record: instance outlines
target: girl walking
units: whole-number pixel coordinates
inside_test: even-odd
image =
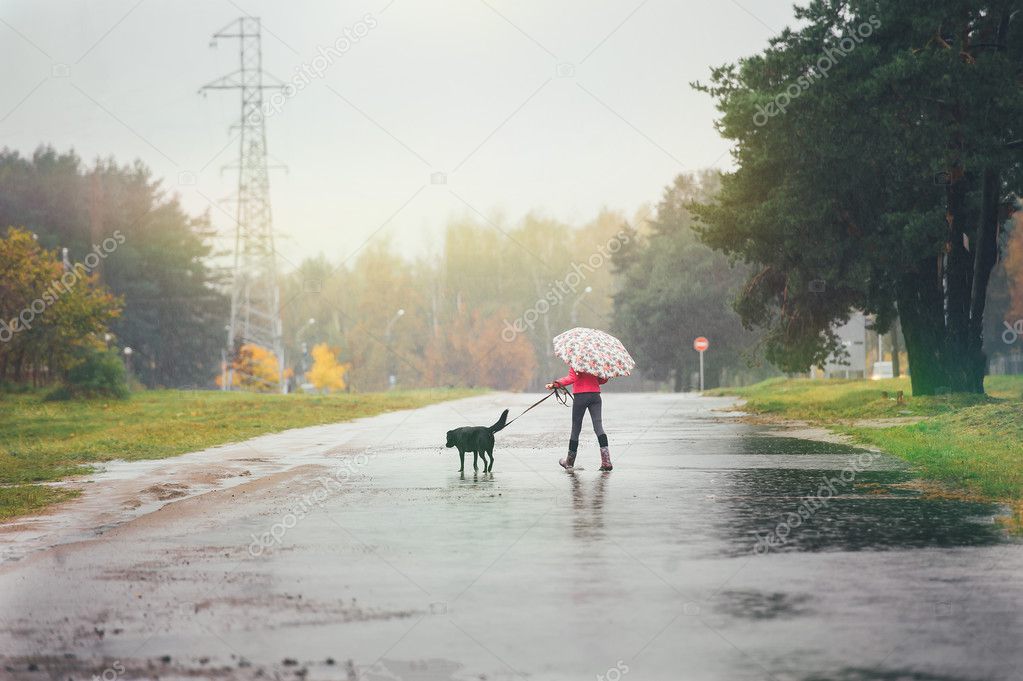
[[[568,375],[547,384],[546,389],[551,390],[560,387],[573,386],[572,427],[567,458],[559,460],[560,465],[567,470],[574,467],[584,415],[588,411],[600,448],[601,462],[600,471],[609,471],[613,469],[610,458],[607,436],[604,431],[602,423],[602,403],[599,385],[606,383],[608,379],[584,372],[578,372],[570,366]]]
[[[558,462],[566,469],[573,469],[584,415],[588,411],[599,443],[601,456],[601,471],[612,471],[607,437],[602,426],[602,408],[600,386],[612,378],[628,376],[635,366],[635,362],[619,340],[603,331],[578,326],[553,338],[554,354],[569,365],[569,374],[546,385],[551,390],[560,387],[573,386],[573,417],[568,456]]]

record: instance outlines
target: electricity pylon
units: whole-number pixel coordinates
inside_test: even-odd
[[[237,210],[230,322],[228,328],[228,357],[233,358],[238,343],[253,344],[272,351],[279,362],[280,392],[287,392],[287,382],[284,375],[285,360],[270,199],[263,94],[264,89],[277,89],[282,85],[265,85],[262,67],[260,18],[242,16],[214,34],[211,47],[221,38],[238,38],[240,45],[240,69],[205,85],[200,91],[228,89],[241,90],[241,118],[237,126],[240,142],[238,169]],[[233,384],[233,363],[230,363],[224,389],[230,389]]]

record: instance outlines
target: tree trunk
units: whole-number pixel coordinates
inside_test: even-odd
[[[1000,173],[991,166],[985,169],[981,214],[974,246],[973,279],[970,300],[968,337],[969,345],[969,360],[973,362],[973,377],[977,382],[974,386],[974,392],[983,393],[983,379],[986,367],[986,356],[983,350],[983,319],[990,276],[997,259],[997,240],[999,223]]]
[[[906,274],[900,283],[898,305],[901,315],[903,333],[908,355],[913,395],[932,395],[948,390],[949,378],[943,364],[944,325],[941,283],[935,261],[928,259],[918,263],[918,270]]]
[[[22,382],[24,358],[24,350],[20,350],[14,361],[13,368],[13,381],[16,385]]]
[[[959,272],[954,272],[949,276],[947,270],[950,259],[939,258],[937,263],[931,259],[920,260],[915,271],[907,273],[900,282],[898,300],[902,329],[908,356],[913,395],[932,395],[953,392],[983,392],[984,356],[978,352],[971,354],[961,348],[960,341],[968,338],[968,317],[945,312],[954,304],[949,298],[950,282],[959,278]],[[939,264],[943,259],[946,264],[944,274]]]
[[[946,389],[953,392],[977,392],[977,363],[984,364],[970,341],[970,304],[974,278],[974,260],[969,250],[976,245],[968,242],[968,219],[966,201],[968,178],[958,163],[951,168],[949,185],[947,189],[947,209],[946,218],[948,227],[943,270],[944,280],[944,330],[943,347],[940,351],[947,375]],[[982,392],[983,369],[981,368],[980,384]]]
[[[997,258],[997,240],[1001,181],[999,168],[989,165],[984,168],[980,214],[970,216],[966,199],[971,176],[963,166],[964,138],[959,128],[963,120],[961,103],[956,103],[951,113],[956,129],[949,146],[957,156],[951,165],[946,196],[946,217],[948,229],[943,271],[944,297],[944,347],[938,349],[939,361],[948,377],[947,390],[984,394],[983,382],[986,371],[986,357],[983,351],[983,318],[990,275]],[[1003,6],[999,15],[994,44],[999,52],[1004,50],[1010,15],[1008,6]],[[962,51],[969,51],[967,32],[963,29]],[[917,394],[917,380],[913,374],[913,391]],[[910,355],[911,371],[915,372],[912,355]]]
[[[890,333],[891,335],[892,357],[892,364],[893,378],[899,378],[901,374],[900,347],[899,334],[900,321],[897,316],[892,324]]]

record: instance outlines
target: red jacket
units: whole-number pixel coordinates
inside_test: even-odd
[[[573,393],[585,393],[600,392],[599,386],[607,382],[607,379],[601,378],[594,375],[582,372],[578,373],[570,367],[569,374],[554,381],[555,384],[564,387],[574,384]]]

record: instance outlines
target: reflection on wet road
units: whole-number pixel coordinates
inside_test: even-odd
[[[89,541],[43,552],[0,569],[0,663],[13,678],[78,678],[123,663],[126,678],[431,679],[711,679],[947,681],[1017,678],[1023,665],[1020,572],[1023,548],[1000,530],[996,505],[926,498],[911,484],[912,474],[896,459],[851,447],[765,435],[719,411],[728,401],[680,395],[606,394],[604,414],[616,470],[601,474],[596,442],[585,432],[575,473],[565,473],[555,463],[567,442],[568,410],[539,408],[498,435],[494,472],[458,475],[457,454],[440,448],[446,428],[493,421],[502,408],[520,409],[533,401],[530,396],[497,394],[326,429],[339,443],[328,466],[301,461],[291,472],[180,501]]]

